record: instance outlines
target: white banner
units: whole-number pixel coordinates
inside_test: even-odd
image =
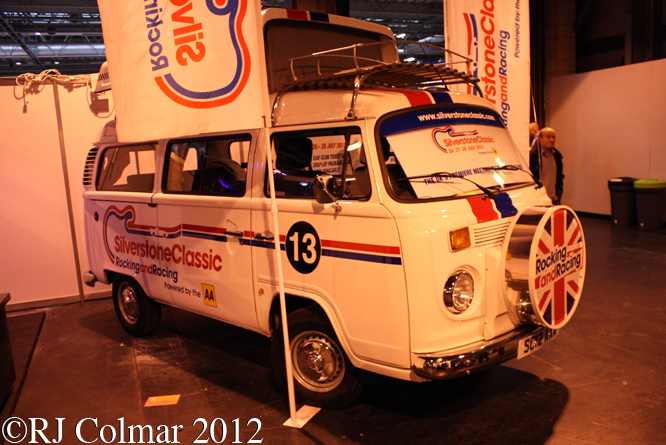
[[[530,94],[530,45],[529,0],[445,0],[444,15],[446,47],[452,51],[472,59],[467,72],[480,79],[480,86],[486,99],[495,106],[524,157],[528,159],[529,146]],[[457,69],[462,70],[461,65],[454,65]],[[467,91],[473,93],[471,86]]]
[[[263,50],[259,0],[98,0],[110,77],[116,111],[118,138],[124,142],[130,142],[211,132],[262,127],[266,106],[267,88],[260,71]]]

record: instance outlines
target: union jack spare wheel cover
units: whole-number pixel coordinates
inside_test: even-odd
[[[582,227],[578,218],[573,210],[565,206],[555,206],[548,209],[541,219],[534,234],[529,259],[529,281],[530,299],[535,313],[541,324],[552,329],[558,329],[564,326],[571,318],[579,302],[584,280],[586,265],[586,249]]]

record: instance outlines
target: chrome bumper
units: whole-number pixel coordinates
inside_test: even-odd
[[[517,356],[519,340],[548,328],[541,326],[526,326],[518,330],[512,331],[504,335],[489,341],[484,341],[463,347],[437,353],[417,354],[412,367],[413,372],[423,378],[431,380],[439,380],[455,378],[487,369],[514,358]]]

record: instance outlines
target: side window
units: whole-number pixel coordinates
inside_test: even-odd
[[[332,129],[281,133],[273,134],[272,143],[276,196],[289,197],[314,198],[313,183],[316,176],[322,174],[331,174],[336,180],[339,198],[348,199],[367,199],[370,195],[371,187],[360,129],[356,128],[336,128]],[[267,196],[270,192],[266,183],[265,191]]]
[[[164,188],[165,192],[221,196],[244,196],[246,187],[247,161],[249,154],[251,139],[250,135],[234,135],[221,137],[180,141],[172,142],[167,150],[166,171],[164,182]]]
[[[107,148],[102,155],[102,161],[96,185],[97,190],[106,191],[147,192],[152,192],[155,179],[155,145],[151,144],[137,145]]]

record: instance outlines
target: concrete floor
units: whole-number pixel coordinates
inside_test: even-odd
[[[75,434],[80,421],[82,440],[119,444],[120,438],[110,441],[112,432],[127,431],[127,425],[153,425],[157,443],[174,442],[172,426],[183,425],[177,432],[178,443],[192,443],[204,429],[201,438],[213,444],[208,432],[212,424],[220,443],[222,419],[228,428],[225,443],[248,443],[253,436],[264,444],[538,444],[656,445],[664,443],[666,435],[666,340],[663,335],[666,318],[666,230],[647,232],[634,228],[614,228],[608,220],[582,219],[588,246],[588,270],[582,299],[575,316],[548,347],[520,361],[510,361],[480,378],[419,384],[374,376],[359,402],[344,410],[319,412],[302,430],[282,426],[290,414],[270,371],[269,342],[265,337],[176,309],[164,310],[162,328],[150,338],[134,339],[119,327],[110,299],[8,314],[10,318],[38,312],[47,313],[13,416],[23,419],[42,418],[48,421],[43,438],[58,440],[58,422],[62,422],[63,444],[81,443]],[[177,406],[143,407],[149,396],[182,394]],[[7,405],[2,415],[9,416]]]

